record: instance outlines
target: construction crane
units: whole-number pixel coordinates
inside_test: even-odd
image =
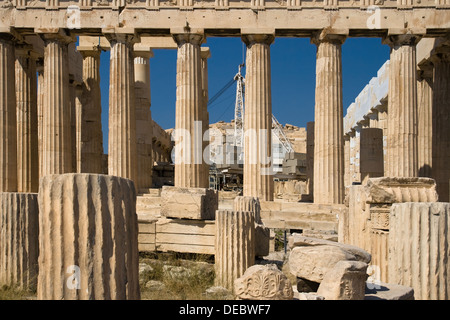
[[[285,134],[283,129],[281,125],[272,113],[272,124],[273,126],[272,131],[277,137],[282,145],[285,149],[287,153],[292,153],[294,152],[293,147],[290,141]]]
[[[245,63],[241,63],[238,68],[238,72],[232,80],[231,80],[208,101],[208,105],[212,104],[215,101],[229,88],[236,82],[236,98],[235,103],[234,126],[234,145],[241,148],[240,149],[243,153],[244,141],[244,97],[245,79],[242,74],[242,69],[245,65]],[[294,152],[293,147],[290,141],[285,134],[282,125],[278,121],[272,113],[272,132],[275,134],[286,151],[288,153]]]
[[[234,79],[237,83],[236,92],[235,110],[234,123],[234,130],[235,146],[243,148],[244,138],[244,78],[241,73],[241,68],[245,65],[244,63],[239,65],[238,73],[235,75]]]

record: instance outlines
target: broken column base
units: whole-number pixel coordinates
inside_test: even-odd
[[[215,220],[215,213],[218,207],[218,193],[212,189],[200,188],[186,188],[167,186],[163,186],[161,193],[161,216],[169,218],[188,219],[211,220]]]
[[[381,281],[390,282],[388,278],[388,239],[390,227],[390,212],[391,208],[394,203],[414,202],[434,202],[438,201],[438,196],[436,190],[436,184],[434,179],[421,177],[411,178],[379,177],[381,178],[369,178],[366,184],[362,185],[353,185],[348,188],[348,201],[346,201],[348,209],[343,211],[339,214],[339,242],[355,245],[371,253],[372,257],[371,265],[375,267],[379,270]]]

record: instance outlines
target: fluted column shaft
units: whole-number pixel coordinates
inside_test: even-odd
[[[110,62],[109,115],[109,126],[108,169],[108,174],[130,179],[136,182],[137,178],[137,161],[136,128],[135,103],[134,82],[133,42],[136,39],[134,35],[126,34],[110,34],[106,36],[111,43]]]
[[[420,70],[417,84],[418,106],[418,170],[419,168],[418,176],[423,177],[431,177],[432,171],[432,103],[433,99],[432,76],[432,69],[430,70]]]
[[[153,56],[153,52],[149,49],[145,51],[135,49],[134,67],[135,69],[135,80],[134,84],[135,88],[136,114],[137,153],[138,155],[137,162],[138,170],[137,188],[150,188],[152,185],[152,166],[153,162],[152,155],[152,125],[151,108],[150,71],[150,63],[149,59]]]
[[[38,262],[39,249],[38,244],[39,227],[38,220],[38,195],[35,193],[22,193],[2,192],[0,195],[0,286],[4,285],[34,290],[37,284]]]
[[[202,81],[202,96],[203,100],[202,113],[202,132],[203,142],[202,146],[203,162],[201,183],[201,187],[209,188],[209,170],[210,166],[208,162],[210,154],[208,153],[205,154],[205,151],[209,151],[208,144],[209,146],[209,122],[208,101],[209,97],[208,86],[208,64],[207,60],[211,57],[210,49],[206,47],[201,47],[201,59]]]
[[[15,82],[15,71],[14,66],[15,54],[13,37],[8,34],[0,34],[0,192],[12,192],[17,191],[17,145],[16,136],[17,132],[16,113]]]
[[[215,261],[215,271],[216,275],[215,282],[217,286],[222,286],[230,290],[234,290],[234,280],[242,276],[246,270],[254,264],[255,260],[255,213],[246,211],[230,211],[216,210],[216,231],[215,246],[216,250]]]
[[[101,118],[101,102],[100,79],[100,51],[97,47],[88,49],[78,48],[83,57],[83,82],[81,86],[81,96],[79,100],[80,104],[77,109],[77,158],[77,172],[82,173],[102,173],[103,138]]]
[[[387,39],[387,43],[391,46],[389,76],[388,111],[387,156],[387,166],[385,175],[392,177],[418,177],[418,128],[417,123],[418,117],[417,98],[416,44],[420,38],[413,35],[400,35],[398,36],[391,36]]]
[[[38,136],[37,140],[38,146],[38,164],[39,166],[38,171],[39,177],[42,177],[43,169],[43,148],[42,150],[43,144],[42,138],[43,124],[43,108],[44,86],[44,62],[43,58],[39,58],[36,62],[37,80],[37,115],[38,131],[37,136]]]
[[[271,69],[270,64],[270,46],[274,39],[273,35],[260,34],[262,35],[243,35],[242,39],[247,46],[245,95],[246,107],[244,118],[244,196],[258,197],[261,201],[272,201],[274,188],[273,178],[272,147],[271,133],[272,125]]]
[[[449,123],[450,115],[450,52],[438,53],[432,60],[434,65],[433,86],[433,104],[432,111],[433,115],[432,154],[432,173],[433,177],[436,181],[439,201],[445,202],[449,202],[449,191],[450,169],[449,165],[450,151],[450,127]]]
[[[314,203],[332,204],[335,203],[343,203],[344,195],[344,153],[343,120],[342,79],[341,45],[345,40],[345,36],[332,35],[328,35],[322,38],[315,37],[311,40],[317,45],[316,64],[315,118],[314,169]]]
[[[36,57],[28,47],[16,48],[15,74],[16,78],[17,132],[17,162],[18,184],[18,192],[38,192],[39,174],[38,137],[37,101],[36,70]]]
[[[432,203],[428,202],[394,203],[390,211],[390,227],[388,239],[388,282],[412,287],[414,291],[415,300],[448,300],[450,296],[450,266],[447,261],[450,254],[450,204],[441,202]]]
[[[68,54],[68,45],[73,39],[61,33],[43,34],[42,37],[45,43],[44,56],[44,87],[42,113],[42,176],[50,174],[60,174],[67,173],[72,171],[72,146],[71,113],[69,83]]]
[[[175,158],[175,186],[180,187],[203,187],[201,173],[203,164],[202,145],[202,129],[203,109],[201,60],[200,51],[200,45],[204,35],[198,34],[178,34],[173,36],[178,45],[177,66],[176,114],[175,129],[176,129]]]
[[[109,300],[140,299],[138,272],[139,255],[138,248],[138,230],[136,210],[136,192],[134,184],[131,180],[113,176],[96,174],[73,174],[49,175],[40,179],[38,200],[39,204],[39,271],[37,293],[37,298],[41,300]]]

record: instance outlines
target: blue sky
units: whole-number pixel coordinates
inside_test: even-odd
[[[281,124],[287,123],[306,128],[306,123],[314,120],[315,78],[315,64],[316,46],[310,43],[309,38],[276,38],[271,47],[272,99],[272,111]],[[343,92],[344,116],[347,108],[371,79],[376,76],[378,70],[389,57],[389,46],[381,44],[380,38],[348,38],[342,47]],[[154,50],[154,57],[150,59],[150,63],[152,104],[151,109],[153,119],[165,129],[174,127],[175,121],[176,67],[176,50],[160,50]],[[204,46],[208,46],[211,51],[211,56],[208,60],[209,94],[210,99],[217,92],[237,73],[238,65],[242,63],[244,47],[240,38],[208,38]],[[229,121],[234,117],[235,86],[231,86],[213,105],[209,106],[210,122],[214,123],[220,120]],[[104,149],[106,154],[108,149],[107,143],[109,72],[109,52],[103,52],[101,58],[102,122],[104,134]]]

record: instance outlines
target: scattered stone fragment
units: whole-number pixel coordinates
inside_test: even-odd
[[[251,300],[289,300],[293,299],[293,291],[291,281],[276,267],[278,266],[271,264],[273,265],[255,265],[247,269],[243,275],[243,276],[235,280],[234,288],[236,296],[240,299]]]
[[[339,261],[324,277],[318,289],[317,294],[324,297],[327,300],[364,300],[367,275],[366,273],[368,265],[366,263],[358,261]]]
[[[332,245],[322,245],[318,246],[296,247],[292,249],[289,259],[289,265],[290,271],[294,276],[316,282],[320,283],[323,279],[326,273],[329,271],[340,261],[346,260],[357,261],[358,257],[341,247]]]

